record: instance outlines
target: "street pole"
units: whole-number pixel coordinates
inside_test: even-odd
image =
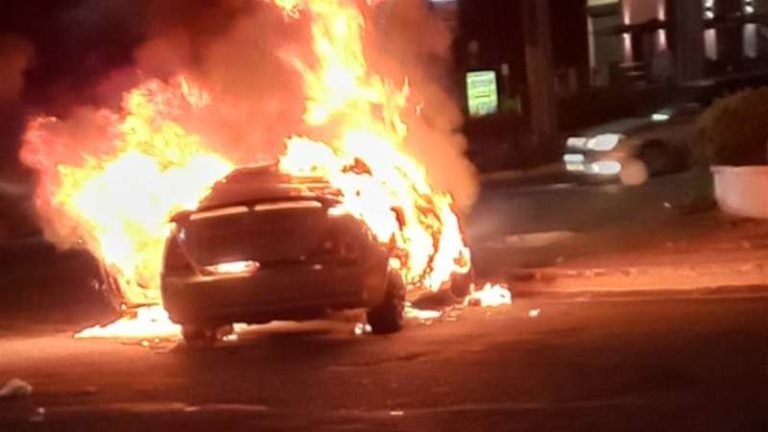
[[[704,43],[703,34],[704,30],[703,13],[703,5],[701,0],[674,0],[673,4],[674,10],[674,49],[676,79],[679,84],[692,81],[702,78],[704,73]]]
[[[524,19],[525,58],[526,62],[528,87],[530,118],[530,123],[535,153],[539,156],[548,155],[552,149],[548,148],[556,137],[558,129],[557,111],[554,82],[549,4],[549,0],[522,0],[522,11]]]

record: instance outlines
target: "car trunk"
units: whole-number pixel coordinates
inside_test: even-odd
[[[194,214],[183,224],[180,236],[185,249],[189,255],[198,265],[207,266],[225,262],[244,260],[256,261],[263,265],[274,263],[304,261],[319,249],[329,229],[329,222],[324,208],[316,201],[275,203],[221,210]]]

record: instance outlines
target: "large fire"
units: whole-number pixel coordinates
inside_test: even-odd
[[[104,110],[97,114],[106,130],[100,143],[91,143],[92,147],[106,149],[100,154],[70,155],[72,162],[51,164],[50,148],[59,148],[57,141],[68,139],[57,119],[48,117],[35,119],[29,125],[21,157],[24,162],[39,171],[41,179],[37,193],[37,205],[55,207],[57,217],[66,219],[67,223],[61,230],[74,230],[82,245],[99,257],[120,289],[124,301],[130,304],[155,304],[159,303],[159,276],[164,243],[169,231],[168,221],[172,214],[181,210],[194,208],[213,183],[231,170],[233,166],[224,158],[209,150],[200,138],[187,132],[171,118],[183,110],[192,109],[208,100],[200,90],[192,88],[187,80],[180,78],[169,84],[150,79],[125,95],[121,115]],[[63,236],[68,233],[60,232],[51,235]]]
[[[470,271],[470,257],[450,194],[432,188],[425,168],[409,152],[405,144],[409,129],[401,114],[410,107],[408,82],[394,83],[371,71],[367,63],[364,42],[366,13],[376,1],[368,0],[365,4],[347,0],[272,0],[290,20],[305,16],[310,19],[314,59],[310,64],[296,56],[284,56],[303,78],[306,95],[304,120],[310,134],[288,138],[278,165],[283,172],[296,176],[324,176],[342,192],[345,210],[363,220],[382,243],[394,243],[400,252],[397,264],[410,287],[435,291],[446,285],[453,275]],[[150,79],[125,94],[121,112],[101,111],[97,113],[98,133],[76,139],[93,140],[73,154],[50,153],[51,147],[66,152],[66,145],[57,145],[57,141],[73,139],[55,118],[39,118],[30,122],[21,155],[23,161],[40,172],[37,202],[42,214],[58,219],[47,234],[55,240],[74,237],[103,262],[119,289],[123,302],[132,305],[158,305],[162,253],[171,215],[183,209],[193,209],[216,181],[233,169],[235,164],[197,135],[186,130],[177,119],[217,100],[191,79],[180,76],[167,82]],[[152,313],[138,314],[111,327],[90,329],[84,335],[145,335],[156,329],[163,334],[175,329],[164,324],[155,307]],[[132,325],[149,315],[145,327]]]
[[[302,5],[312,17],[311,28],[317,64],[311,68],[295,58],[289,59],[301,72],[305,82],[307,98],[304,120],[309,126],[324,127],[332,125],[337,132],[331,141],[321,142],[302,137],[293,137],[288,140],[286,152],[280,160],[281,170],[296,175],[320,175],[327,178],[343,192],[345,205],[350,212],[365,221],[383,243],[394,238],[405,254],[401,265],[405,280],[412,285],[420,285],[436,291],[456,272],[466,273],[469,269],[469,252],[463,241],[457,217],[452,208],[452,197],[448,194],[434,191],[428,181],[425,168],[410,156],[404,144],[409,129],[400,116],[408,101],[408,84],[396,86],[370,71],[366,63],[363,42],[364,18],[360,10],[343,1],[307,0]],[[302,3],[280,0],[289,16],[295,16]],[[400,209],[403,224],[399,224],[393,208]]]

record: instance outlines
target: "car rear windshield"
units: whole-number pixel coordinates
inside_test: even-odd
[[[246,168],[235,171],[219,182],[213,187],[211,192],[201,203],[198,210],[206,210],[232,206],[245,203],[291,201],[302,200],[310,198],[320,202],[332,199],[334,194],[332,188],[325,180],[314,178],[293,178],[283,174],[272,168]]]
[[[297,261],[312,254],[328,233],[330,223],[322,204],[312,200],[265,202],[247,206],[242,205],[195,212],[183,225],[186,250],[195,262],[205,266],[223,262],[243,260],[253,260],[262,263]]]

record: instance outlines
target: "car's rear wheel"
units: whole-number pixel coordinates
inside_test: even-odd
[[[207,346],[212,345],[225,336],[232,333],[233,329],[231,325],[218,326],[188,325],[182,325],[182,335],[186,343],[195,346]]]
[[[373,334],[387,334],[394,333],[402,329],[404,324],[406,287],[401,277],[395,273],[391,273],[388,278],[385,298],[381,304],[369,310],[367,314],[367,320]]]
[[[456,298],[463,299],[472,293],[472,286],[475,281],[475,272],[473,267],[467,273],[459,274],[455,274],[452,278],[450,288],[451,294]]]

